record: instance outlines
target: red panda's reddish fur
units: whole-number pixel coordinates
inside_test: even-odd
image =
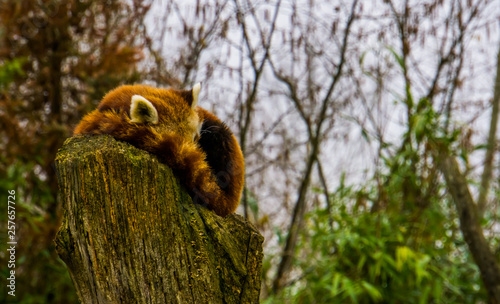
[[[120,87],[112,91],[105,96],[96,110],[86,115],[74,130],[74,135],[97,134],[108,134],[119,140],[125,141],[139,148],[156,155],[161,162],[169,166],[189,191],[195,203],[203,204],[220,216],[225,216],[234,212],[238,206],[244,182],[244,159],[240,148],[236,140],[225,124],[209,112],[199,107],[192,109],[193,96],[191,90],[184,91],[169,89],[160,89],[142,85]],[[152,103],[158,112],[158,124],[131,122],[130,113],[130,103],[133,95],[140,95]],[[203,123],[197,143],[193,138],[199,123]]]

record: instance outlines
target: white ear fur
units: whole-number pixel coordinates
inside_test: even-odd
[[[152,103],[143,97],[139,95],[134,95],[131,99],[131,103],[130,112],[131,122],[136,123],[151,123],[155,124],[158,123],[158,114],[156,109]]]
[[[194,109],[197,106],[199,93],[201,89],[201,83],[198,83],[194,85],[192,89],[193,99],[192,105],[190,106]]]

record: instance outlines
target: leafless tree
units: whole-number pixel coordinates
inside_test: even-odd
[[[314,6],[312,2],[309,3],[309,11],[305,20],[292,19],[292,34],[296,28],[300,30],[298,37],[291,37],[289,45],[292,63],[289,67],[283,67],[283,62],[276,57],[271,56],[272,69],[275,76],[286,88],[286,96],[298,112],[307,133],[307,153],[305,159],[306,164],[299,185],[286,240],[273,284],[273,292],[278,292],[285,284],[286,276],[291,268],[299,233],[307,207],[307,196],[310,188],[313,169],[317,164],[319,175],[325,186],[324,176],[319,157],[320,149],[328,122],[334,120],[334,113],[344,104],[341,89],[340,81],[344,74],[344,67],[351,36],[351,28],[356,18],[357,6],[357,1],[353,1],[350,7],[338,9],[347,16],[348,16],[342,25],[342,18],[338,18],[331,27],[330,37],[340,37],[330,44],[324,45],[325,40],[314,35],[318,27],[326,25],[318,22],[312,10]],[[325,67],[320,64],[323,60],[328,62]],[[327,48],[334,54],[325,54]],[[329,76],[320,77],[323,73]],[[301,50],[300,54],[297,50]]]
[[[409,145],[419,153],[414,165],[416,172],[429,176],[429,183],[434,185],[442,181],[439,172],[447,174],[434,163],[440,158],[431,151],[426,143],[410,138],[404,142],[400,141],[403,131],[413,132],[420,105],[430,107],[441,117],[444,133],[459,132],[463,147],[481,143],[478,133],[466,130],[489,108],[484,93],[478,97],[468,91],[475,84],[473,72],[492,68],[472,64],[475,55],[474,42],[479,33],[490,33],[495,14],[493,1],[380,1],[364,2],[353,0],[336,2],[305,0],[256,2],[247,0],[226,1],[194,1],[181,5],[176,1],[167,1],[159,32],[161,38],[149,40],[158,68],[158,83],[184,85],[200,80],[204,82],[205,104],[227,121],[237,134],[247,161],[247,181],[242,201],[243,213],[260,227],[269,238],[266,246],[276,246],[272,228],[276,227],[285,236],[275,259],[275,275],[265,283],[275,293],[285,286],[291,277],[293,260],[302,253],[296,251],[297,236],[312,200],[311,189],[313,185],[321,189],[323,208],[332,209],[328,193],[337,180],[331,173],[337,168],[347,172],[350,166],[377,172],[385,158],[393,156]],[[498,171],[494,165],[497,148],[498,92],[493,98],[490,130],[485,147],[486,156],[480,165],[463,162],[466,177],[478,180],[480,187],[469,186],[478,196],[477,203],[480,218],[491,203],[491,190],[497,186]],[[344,156],[347,146],[356,151],[366,149],[356,155]],[[372,211],[384,208],[381,197],[372,207]],[[387,181],[376,176],[382,194]],[[253,218],[249,211],[258,207],[261,212]],[[342,157],[351,160],[347,163],[337,164]],[[342,146],[338,151],[329,147]],[[474,114],[465,114],[463,108]],[[179,79],[172,82],[172,75]],[[426,193],[420,197],[426,201]]]

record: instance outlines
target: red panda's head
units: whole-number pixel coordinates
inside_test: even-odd
[[[97,111],[101,112],[112,111],[125,111],[128,115],[131,123],[138,124],[147,124],[161,133],[165,131],[172,131],[188,139],[193,140],[198,137],[201,128],[202,122],[195,109],[197,105],[199,92],[201,87],[201,84],[197,84],[190,90],[161,89],[143,85],[127,85],[119,87],[105,95],[98,107]]]

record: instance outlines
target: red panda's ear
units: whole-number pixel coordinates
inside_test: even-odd
[[[136,123],[151,123],[155,124],[158,123],[158,114],[156,109],[152,103],[143,97],[139,95],[134,95],[131,99],[130,114],[131,122]]]
[[[192,89],[192,96],[193,100],[191,106],[192,109],[195,109],[196,107],[197,106],[199,93],[201,89],[201,83],[198,83],[194,85]]]
[[[201,83],[196,83],[191,90],[185,90],[177,91],[177,92],[188,104],[193,110],[197,107],[199,93],[201,89]]]

